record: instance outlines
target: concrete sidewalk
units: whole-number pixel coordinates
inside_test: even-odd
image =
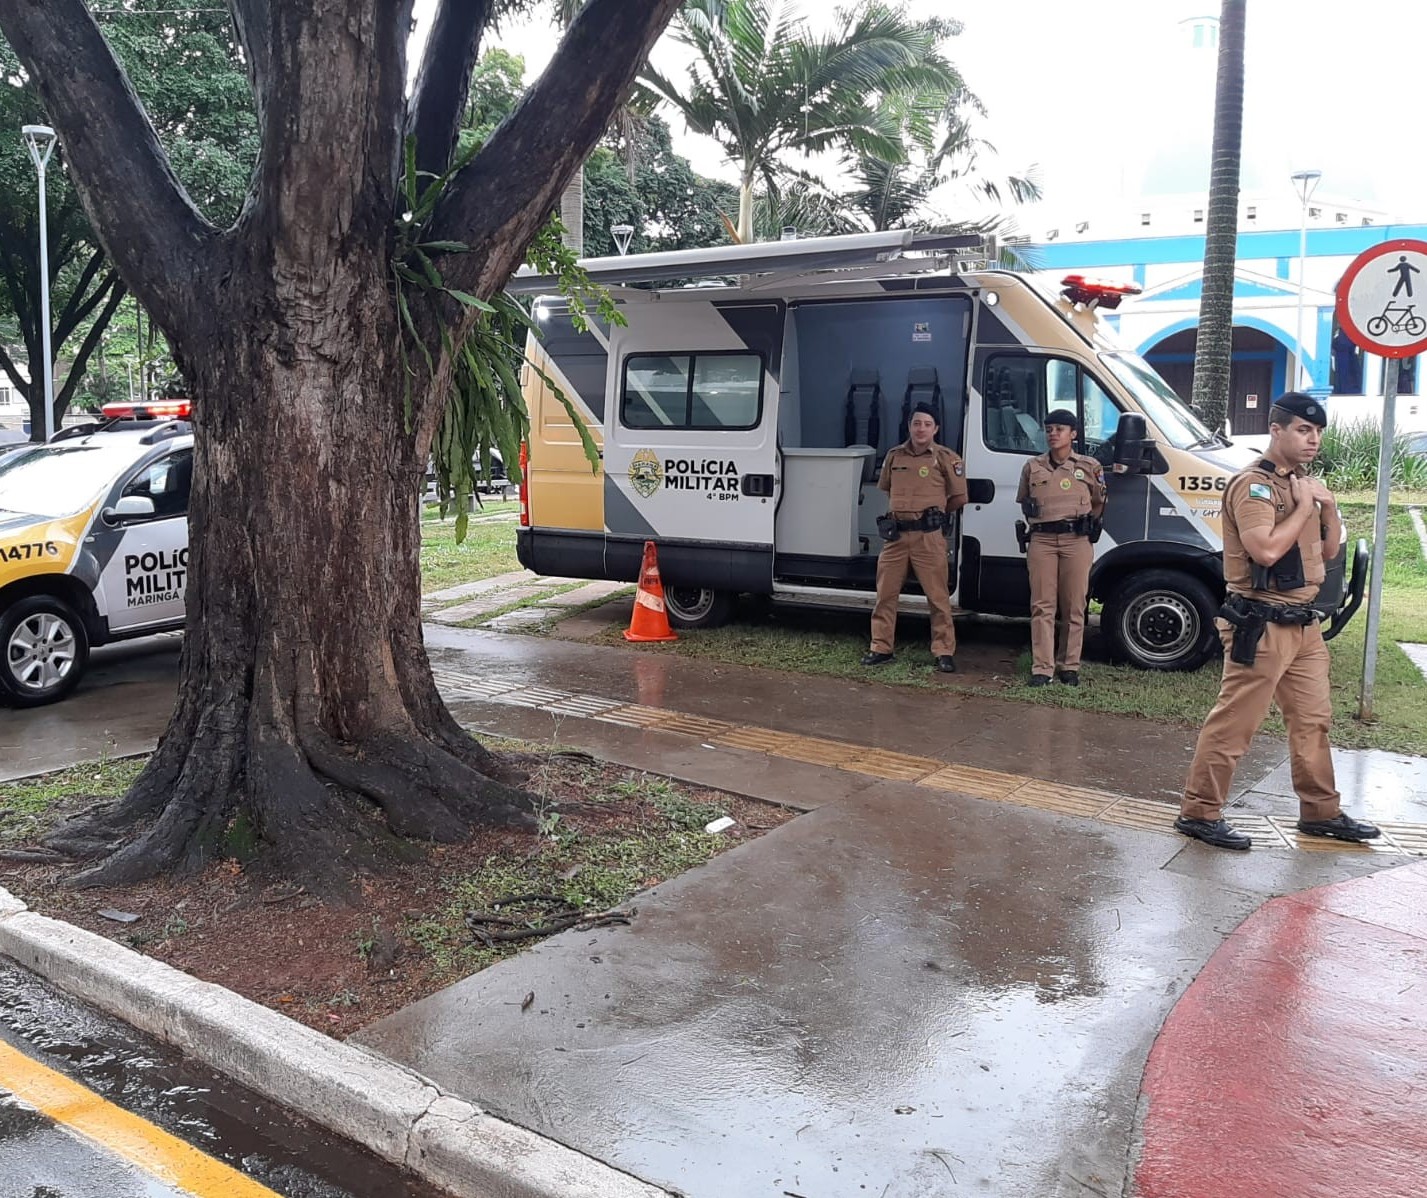
[[[1267,898],[1400,865],[1408,858],[1369,851],[1219,853],[1165,833],[1192,746],[1190,734],[1130,720],[727,667],[608,649],[432,630],[432,657],[456,712],[473,725],[517,735],[548,735],[614,758],[812,809],[813,813],[641,897],[634,926],[557,938],[367,1028],[358,1040],[517,1123],[691,1198],[792,1194],[808,1198],[908,1198],[981,1192],[1005,1197],[1126,1193],[1132,1183],[1142,1069],[1161,1025],[1180,995],[1238,924]],[[1051,802],[1025,807],[861,771],[825,747],[850,740],[914,761],[930,753],[985,776],[1048,778]],[[1161,816],[1143,830],[1060,813],[1053,794],[1091,795],[1096,787],[1146,797]],[[1290,815],[1293,804],[1274,793],[1282,750],[1263,741],[1252,758],[1245,805]],[[1355,807],[1408,822],[1421,815],[1423,773],[1402,768],[1394,797]],[[746,730],[817,734],[806,760],[735,746],[765,743]]]
[[[356,1039],[463,1100],[638,1177],[694,1198],[907,1198],[981,1192],[1007,1198],[1129,1193],[1134,1184],[1145,1060],[1181,994],[1264,900],[1363,877],[1394,877],[1409,851],[1427,852],[1427,762],[1381,754],[1343,754],[1339,766],[1353,812],[1393,824],[1394,838],[1374,848],[1295,842],[1282,745],[1260,738],[1242,767],[1237,816],[1261,839],[1252,854],[1223,854],[1175,836],[1168,827],[1192,749],[1193,732],[1125,718],[701,662],[655,653],[427,626],[433,668],[451,707],[468,726],[509,735],[547,737],[629,764],[799,807],[811,813],[640,897],[632,926],[558,937],[370,1026]],[[1312,975],[1318,957],[1268,941],[1272,978]],[[1390,955],[1365,955],[1361,986],[1391,994]],[[1232,1008],[1233,1032],[1246,1046],[1260,1027],[1253,1002]],[[1194,1036],[1162,1058],[1171,1073],[1198,1069]],[[1222,1198],[1217,1190],[1189,1188],[1175,1198]],[[8,721],[0,737],[29,743]]]

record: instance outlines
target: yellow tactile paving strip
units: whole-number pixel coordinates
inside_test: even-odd
[[[1166,804],[1095,789],[1079,788],[1017,774],[984,769],[852,743],[740,724],[587,694],[578,694],[535,686],[517,686],[435,669],[437,684],[450,698],[475,698],[632,727],[688,736],[714,746],[732,748],[965,795],[1134,829],[1172,835],[1173,808]],[[1233,811],[1230,819],[1260,847],[1315,852],[1385,853],[1427,857],[1427,824],[1384,823],[1380,840],[1359,845],[1298,834],[1294,819]]]

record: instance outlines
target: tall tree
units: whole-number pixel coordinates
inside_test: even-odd
[[[1221,10],[1209,197],[1206,216],[1204,266],[1192,392],[1192,407],[1211,430],[1222,430],[1228,409],[1232,358],[1233,299],[1243,114],[1246,0],[1223,0]]]
[[[106,855],[78,881],[111,883],[201,863],[232,841],[262,847],[273,865],[317,884],[341,885],[357,863],[381,856],[393,836],[456,840],[481,820],[533,826],[532,797],[512,786],[508,767],[460,729],[437,693],[420,633],[419,488],[454,366],[448,347],[464,345],[485,301],[502,287],[624,96],[679,0],[589,0],[564,36],[548,69],[470,161],[453,159],[472,72],[494,0],[441,0],[414,85],[408,90],[407,50],[413,0],[231,0],[230,8],[252,78],[262,147],[249,195],[233,228],[220,231],[200,214],[179,183],[152,124],[82,0],[0,0],[0,26],[31,76],[69,151],[70,170],[91,222],[126,282],[167,335],[194,402],[195,455],[190,512],[188,619],[176,709],[157,750],[124,800],[52,838],[62,850]]]
[[[122,7],[92,3],[118,58],[170,150],[174,168],[198,206],[214,220],[227,224],[243,199],[256,153],[256,124],[249,90],[225,14],[208,10],[180,11],[168,0],[134,0]],[[28,366],[27,373],[0,346],[0,367],[30,406],[33,437],[44,435],[36,172],[17,135],[21,124],[49,124],[42,102],[9,46],[0,42],[0,126],[17,134],[0,140],[0,309],[16,316]],[[94,236],[64,167],[66,148],[62,139],[48,171],[48,245],[52,282],[52,355],[68,364],[55,390],[55,427],[71,404],[89,361],[124,296],[125,287]]]
[[[729,184],[697,175],[688,160],[673,150],[669,125],[657,115],[646,118],[633,128],[614,128],[586,162],[584,200],[586,254],[591,257],[615,254],[617,250],[610,229],[613,224],[626,223],[635,229],[628,250],[634,253],[682,249],[726,243],[727,237],[718,213],[736,209],[738,191]]]
[[[906,158],[897,130],[880,109],[889,97],[907,93],[950,94],[964,86],[956,68],[939,53],[938,45],[960,29],[956,22],[939,19],[911,21],[900,6],[877,0],[861,0],[836,12],[831,33],[815,34],[794,0],[687,0],[675,23],[676,37],[696,55],[688,79],[676,82],[649,68],[642,79],[655,94],[675,107],[693,130],[714,137],[740,171],[739,239],[750,242],[754,235],[754,190],[759,181],[772,197],[787,174],[782,156],[789,151],[816,152],[834,148],[874,154],[896,163]]]

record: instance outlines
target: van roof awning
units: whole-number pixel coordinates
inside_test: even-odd
[[[674,279],[694,279],[771,272],[800,272],[868,265],[885,255],[965,249],[982,245],[982,238],[974,235],[917,233],[914,229],[737,245],[732,245],[635,255],[584,259],[579,262],[593,281],[605,285],[651,283]],[[528,265],[517,272],[505,289],[514,295],[549,294],[559,290],[556,277],[538,274]]]

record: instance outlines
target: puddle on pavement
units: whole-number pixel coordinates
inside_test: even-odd
[[[413,1178],[358,1147],[340,1139],[185,1058],[178,1051],[155,1044],[123,1024],[51,990],[29,972],[0,959],[0,1038],[42,1063],[83,1083],[100,1096],[138,1115],[289,1198],[443,1198],[443,1192]]]

